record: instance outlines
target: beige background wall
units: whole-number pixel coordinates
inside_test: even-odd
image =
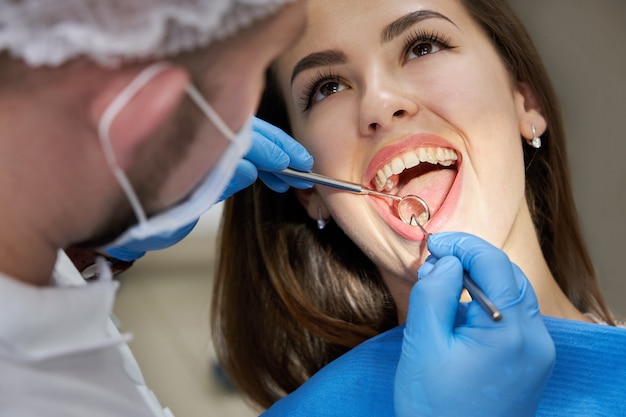
[[[625,129],[626,115],[626,0],[508,0],[526,25],[543,57],[560,99],[570,142],[569,152],[576,201],[583,224],[583,232],[590,246],[593,259],[600,277],[602,287],[611,307],[620,315],[626,316],[626,133]]]

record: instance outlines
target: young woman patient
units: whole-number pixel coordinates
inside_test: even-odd
[[[598,288],[595,272],[579,228],[568,173],[564,130],[556,97],[535,47],[504,1],[488,0],[400,0],[389,2],[370,0],[316,0],[309,3],[309,19],[303,38],[274,64],[259,115],[292,135],[313,154],[315,172],[397,195],[417,194],[428,203],[432,217],[424,225],[431,234],[456,230],[480,237],[505,253],[531,283],[543,315],[568,321],[615,324]],[[279,194],[259,183],[226,201],[213,309],[214,340],[222,363],[237,386],[256,403],[265,408],[303,384],[321,368],[363,342],[405,322],[418,269],[427,259],[429,252],[423,231],[400,220],[392,200],[373,196],[363,196],[322,186]]]

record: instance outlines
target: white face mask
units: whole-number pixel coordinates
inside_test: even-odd
[[[230,142],[221,155],[210,169],[207,176],[185,200],[148,219],[135,192],[126,175],[117,163],[109,137],[109,129],[116,116],[133,97],[139,91],[156,75],[168,67],[167,63],[158,63],[144,69],[111,103],[103,114],[99,124],[99,139],[109,166],[128,199],[138,220],[137,224],[131,227],[108,246],[120,246],[134,240],[139,240],[177,230],[195,221],[203,214],[218,200],[228,184],[239,161],[250,147],[252,134],[252,115],[237,134],[233,133],[214,110],[210,106],[193,85],[188,86],[187,93],[192,100]]]

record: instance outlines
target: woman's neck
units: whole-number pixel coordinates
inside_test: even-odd
[[[567,297],[556,281],[543,254],[528,209],[523,209],[517,222],[503,248],[513,262],[520,267],[530,282],[536,294],[542,315],[581,321],[590,321],[590,319],[577,309]]]

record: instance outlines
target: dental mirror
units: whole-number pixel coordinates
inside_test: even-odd
[[[405,195],[398,203],[397,209],[400,219],[412,226],[418,226],[426,222],[430,219],[430,214],[429,207],[423,199],[415,195]]]

